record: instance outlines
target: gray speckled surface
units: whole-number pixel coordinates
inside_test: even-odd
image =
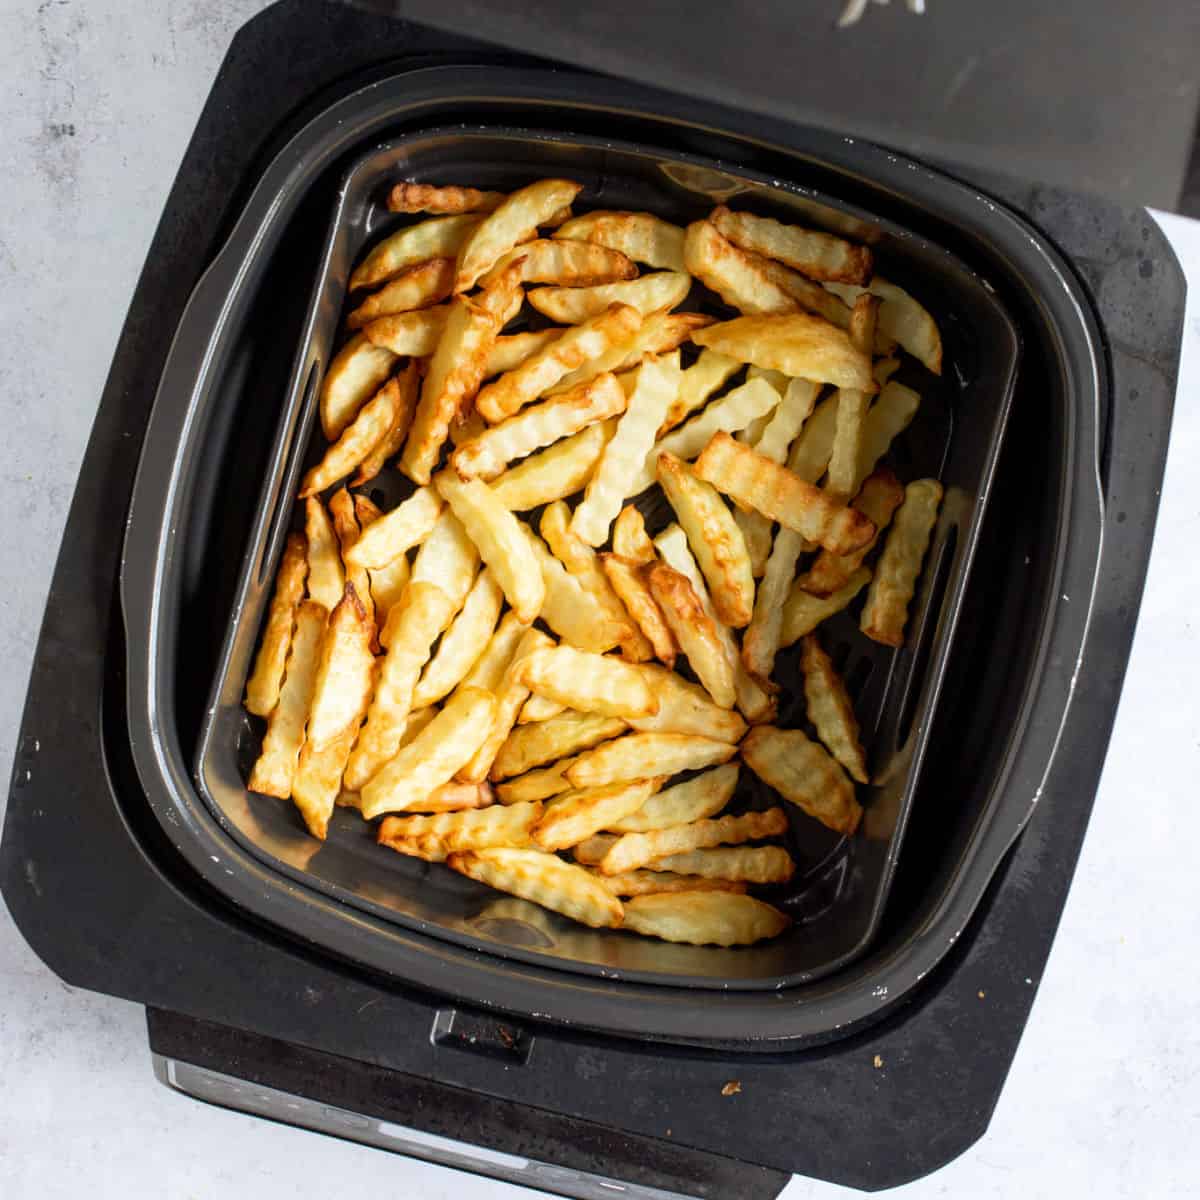
[[[1121,710],[1084,854],[1030,1025],[987,1137],[948,1169],[896,1193],[905,1197],[1181,1197],[1195,1195],[1200,1162],[1200,1000],[1193,948],[1200,942],[1200,877],[1178,873],[1179,845],[1193,830],[1194,782],[1200,774],[1194,679],[1200,671],[1200,637],[1193,598],[1200,581],[1193,542],[1200,512],[1200,310],[1193,302],[1158,538]],[[261,5],[254,0],[142,5],[129,0],[0,0],[0,329],[0,412],[7,435],[0,461],[0,509],[7,517],[0,543],[0,774],[7,778],[31,654],[74,477],[125,309],[178,161],[231,33]],[[44,968],[0,914],[0,1196],[161,1196],[169,1199],[247,1194],[297,1198],[401,1191],[429,1197],[521,1197],[529,1193],[205,1107],[169,1093],[151,1080],[141,1012],[134,1006],[67,988]],[[1165,221],[1192,280],[1200,282],[1200,224]],[[850,1192],[796,1180],[786,1196],[832,1198]]]

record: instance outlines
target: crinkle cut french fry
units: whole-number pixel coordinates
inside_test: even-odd
[[[851,310],[836,296],[825,288],[779,262],[746,249],[745,257],[770,283],[773,287],[783,292],[802,309],[822,318],[840,329],[849,329]]]
[[[508,612],[501,619],[499,624],[482,652],[460,686],[477,688],[494,693],[498,691],[505,675],[527,630],[512,612]]]
[[[307,587],[309,596],[331,612],[342,599],[345,579],[338,542],[328,511],[317,496],[305,500],[305,523],[307,564],[308,568]]]
[[[620,925],[623,911],[620,901],[592,877],[590,873],[551,854],[533,850],[494,848],[453,854],[447,860],[451,868],[500,890],[528,899],[592,927],[616,927]]]
[[[608,825],[606,829],[618,833],[648,832],[691,823],[717,815],[732,797],[736,787],[739,770],[737,763],[728,763],[714,768],[649,797],[639,809]]]
[[[870,475],[895,438],[911,423],[920,405],[919,393],[890,380],[883,387],[878,398],[864,419],[857,470],[849,485],[856,492],[868,475]]]
[[[584,488],[617,426],[617,418],[609,418],[559,442],[517,464],[491,482],[491,488],[499,500],[512,511],[524,511],[574,494]]]
[[[434,353],[444,330],[450,311],[450,304],[439,304],[428,308],[378,317],[363,326],[362,334],[373,346],[397,356],[409,356],[423,360]]]
[[[458,608],[463,604],[474,580],[479,563],[479,553],[460,521],[451,511],[443,511],[421,545],[412,568],[411,582],[432,582],[452,599]]]
[[[611,657],[581,651],[564,645],[536,651],[523,660],[517,676],[530,690],[579,711],[592,712],[624,719],[650,715],[658,711],[659,703],[643,674],[635,666]]]
[[[701,220],[693,223],[686,228],[684,259],[687,270],[728,305],[745,314],[786,313],[796,311],[799,306],[787,293],[773,284],[764,272],[760,271],[744,252],[724,238],[710,222]]]
[[[546,721],[521,726],[511,732],[501,747],[491,767],[490,778],[495,781],[522,774],[532,769],[588,749],[625,731],[626,725],[621,719],[568,710]]]
[[[557,798],[549,805],[532,832],[532,839],[537,846],[548,851],[564,849],[576,844],[640,808],[662,783],[657,779],[645,779],[632,782],[623,782],[575,791]]]
[[[591,866],[597,866],[612,847],[619,839],[618,835],[601,833],[593,835],[571,849],[571,854],[577,862]]]
[[[467,675],[487,646],[495,630],[503,600],[503,593],[486,567],[476,578],[462,608],[442,637],[435,653],[425,668],[413,693],[412,703],[416,707],[423,707],[437,702],[450,693]]]
[[[703,407],[708,401],[743,365],[736,359],[706,349],[701,351],[699,358],[683,372],[677,397],[670,407],[657,435],[660,438],[680,424],[695,411]]]
[[[330,364],[323,381],[319,407],[323,431],[327,440],[335,441],[353,419],[363,404],[376,393],[389,376],[396,362],[396,356],[390,350],[373,345],[362,333],[353,337],[338,353]]]
[[[639,566],[615,554],[602,553],[599,557],[604,572],[613,591],[637,626],[654,656],[670,667],[674,665],[678,651],[678,645],[664,614],[652,594]]]
[[[530,358],[544,350],[562,334],[562,329],[551,327],[543,330],[498,336],[491,349],[485,371],[485,379],[515,369]]]
[[[371,524],[347,554],[348,565],[356,567],[379,568],[384,567],[413,546],[419,544],[429,536],[443,512],[444,502],[435,489],[427,486],[419,488],[398,506]]]
[[[494,211],[506,198],[506,194],[498,191],[484,191],[470,187],[448,186],[436,186],[412,182],[402,182],[393,186],[388,194],[387,205],[389,211],[400,213],[422,213],[451,214]]]
[[[459,214],[439,217],[406,226],[377,244],[352,274],[348,286],[351,291],[384,283],[410,267],[436,257],[456,255],[468,235],[479,225],[481,218],[473,215]]]
[[[772,414],[760,437],[752,445],[757,452],[778,463],[782,463],[786,460],[789,448],[813,412],[820,390],[820,385],[804,379],[794,379],[788,381],[779,405]]]
[[[875,570],[860,620],[860,630],[873,640],[894,647],[903,645],[907,611],[936,520],[943,493],[940,483],[932,479],[922,479],[909,484],[905,490],[905,500],[896,512]]]
[[[299,495],[303,498],[320,493],[355,470],[367,457],[392,428],[396,417],[397,392],[385,385],[363,406],[335,443],[328,448],[322,460],[305,475]]]
[[[294,631],[290,639],[290,651],[286,661],[287,671],[276,703],[271,710],[261,752],[252,769],[248,783],[249,790],[283,799],[289,799],[298,758],[302,746],[318,665],[321,640],[328,614],[325,609],[314,601],[302,601],[296,610]]]
[[[840,392],[836,390],[818,404],[793,442],[786,461],[787,468],[806,482],[814,485],[826,471],[836,433],[837,415]]]
[[[723,741],[687,734],[634,732],[605,743],[578,756],[576,762],[567,772],[568,781],[575,787],[586,788],[653,776],[669,776],[684,771],[700,769],[726,762],[738,752],[736,746]]]
[[[358,329],[382,317],[423,309],[442,301],[451,295],[454,277],[454,258],[440,257],[417,264],[390,282],[379,291],[371,294],[347,317],[346,325],[350,329]]]
[[[308,567],[306,541],[299,533],[290,533],[286,541],[278,572],[265,628],[253,671],[247,682],[244,703],[245,708],[254,715],[267,716],[275,706],[279,698],[297,610],[303,598]]]
[[[633,306],[645,316],[661,310],[674,308],[686,298],[692,283],[690,276],[680,272],[657,272],[636,279],[587,287],[545,287],[532,290],[528,295],[531,306],[551,319],[564,324],[577,324],[602,312],[612,303],[621,303]]]
[[[347,556],[359,539],[361,532],[355,512],[354,500],[343,486],[329,500],[329,510],[338,540],[347,582],[352,583],[369,620],[378,629],[368,572],[347,562]],[[377,651],[379,647],[378,638],[374,637],[372,648]]]
[[[834,831],[847,835],[855,833],[863,810],[855,798],[854,787],[836,760],[799,730],[784,730],[769,726],[758,726],[748,733],[741,746],[743,760],[760,779],[790,802]]]
[[[678,873],[686,877],[697,875],[706,878],[760,884],[784,883],[791,879],[795,871],[795,864],[784,847],[769,845],[760,847],[738,846],[705,848],[667,856],[653,862],[652,867],[655,871]]]
[[[789,917],[767,903],[750,896],[720,891],[702,891],[637,896],[625,901],[623,927],[640,934],[678,943],[723,946],[748,945],[777,936],[792,924]]]
[[[657,664],[647,663],[639,667],[661,704],[657,713],[649,717],[630,719],[630,726],[639,732],[663,732],[687,734],[734,743],[740,740],[746,729],[746,723],[737,712],[717,706],[702,686],[684,679],[670,670]]]
[[[499,259],[480,281],[483,286],[488,286],[496,276],[518,258],[522,258],[521,281],[525,283],[587,287],[631,280],[638,274],[632,261],[618,251],[588,243],[548,239],[536,239],[517,246]]]
[[[493,804],[494,797],[489,784],[462,783],[451,781],[432,792],[422,800],[416,803],[407,811],[428,814],[461,812],[486,808]],[[432,716],[437,714],[434,710],[429,710]]]
[[[772,675],[783,632],[784,607],[795,577],[796,566],[805,546],[804,539],[792,530],[780,526],[776,534],[756,598],[753,617],[743,639],[742,659],[749,672],[766,680]]]
[[[351,481],[351,486],[360,487],[376,477],[388,461],[400,452],[410,426],[420,386],[420,377],[415,362],[410,362],[398,375],[387,381],[381,390],[391,392],[393,399],[393,418],[390,426],[361,462],[355,475]]]
[[[561,226],[555,234],[556,238],[585,240],[619,250],[633,260],[664,270],[684,273],[684,230],[648,213],[600,210],[575,218]]]
[[[531,695],[523,707],[518,720],[519,724],[537,723],[547,721],[571,710],[543,696]]]
[[[646,532],[644,520],[639,510],[634,505],[625,505],[613,524],[612,533],[613,553],[634,564],[645,565],[653,562],[657,556]]]
[[[443,861],[451,853],[497,846],[521,847],[530,845],[530,835],[542,815],[543,804],[536,802],[440,814],[386,817],[380,826],[377,842],[400,853],[436,862]]]
[[[594,871],[594,878],[618,897],[637,896],[699,891],[716,891],[742,894],[747,890],[746,882],[718,879],[710,879],[697,875],[681,875],[669,872],[652,870],[635,870],[610,877]]]
[[[621,644],[629,633],[629,621],[623,614],[619,621],[613,619],[573,575],[550,553],[540,538],[526,527],[526,534],[538,564],[546,591],[539,617],[563,641],[579,650],[601,654]]]
[[[561,760],[548,767],[527,772],[521,776],[497,785],[495,791],[497,799],[505,805],[530,800],[547,799],[573,790],[564,773],[575,761],[574,757]]]
[[[846,608],[871,578],[871,569],[861,565],[847,580],[841,588],[827,596],[819,597],[806,592],[800,580],[793,582],[784,605],[780,645],[785,647],[793,644],[818,626],[822,621]]]
[[[741,815],[702,820],[685,825],[643,833],[623,834],[612,846],[598,865],[603,874],[615,874],[641,867],[656,860],[687,851],[764,839],[784,833],[788,828],[786,816],[781,808],[776,807],[763,812],[751,812]]]
[[[497,704],[491,693],[475,688],[459,688],[428,726],[381,769],[362,790],[362,813],[368,821],[386,812],[401,811],[418,806],[423,798],[450,780],[474,754],[487,736]]]
[[[721,205],[709,217],[720,232],[737,246],[781,261],[812,279],[861,284],[870,279],[872,272],[872,256],[869,249],[827,233],[809,230],[745,212],[733,212]]]
[[[657,563],[648,569],[646,579],[652,597],[689,664],[717,706],[730,709],[736,701],[735,673],[726,642],[720,635],[714,615],[707,613],[690,580],[665,563]]]
[[[857,782],[870,782],[859,734],[859,727],[850,698],[843,682],[815,635],[807,635],[802,642],[801,663],[808,716],[824,746]]]
[[[869,291],[882,299],[877,320],[879,333],[892,339],[935,374],[940,375],[942,367],[942,343],[939,330],[931,315],[910,295],[902,289],[879,277],[874,277],[869,286]],[[849,285],[830,283],[825,286],[849,304],[853,304],[863,289]]]
[[[750,562],[752,575],[756,580],[763,576],[771,550],[773,523],[761,514],[753,511],[744,511],[735,507],[733,514],[733,518],[742,534]]]

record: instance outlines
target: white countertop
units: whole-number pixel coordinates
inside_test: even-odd
[[[1092,821],[1052,957],[993,1123],[984,1139],[944,1171],[892,1194],[917,1198],[1193,1197],[1200,1165],[1200,975],[1200,870],[1189,879],[1178,867],[1181,845],[1195,837],[1200,754],[1195,680],[1200,676],[1197,545],[1200,491],[1200,307],[1189,302],[1183,369],[1154,554],[1122,701]],[[232,32],[261,5],[254,0],[142,5],[132,0],[48,0],[38,5],[1,0],[0,16],[0,170],[7,194],[0,208],[0,426],[7,432],[0,470],[0,648],[0,780],[7,780],[30,662],[59,538],[94,410],[138,272],[184,147]],[[264,1200],[419,1194],[427,1200],[530,1197],[525,1191],[189,1102],[153,1081],[140,1007],[66,987],[39,962],[0,908],[0,1196],[103,1200],[153,1195],[175,1200],[251,1194]],[[1195,290],[1200,295],[1200,224],[1162,217]],[[828,1200],[854,1192],[795,1179],[784,1195]]]

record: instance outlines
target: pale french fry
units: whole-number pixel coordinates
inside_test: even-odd
[[[323,380],[319,406],[322,428],[327,441],[335,441],[355,417],[360,409],[386,381],[398,359],[392,351],[374,344],[361,333],[351,338],[330,363]]]
[[[679,873],[683,877],[699,876],[704,878],[760,884],[784,883],[791,879],[795,871],[795,864],[786,850],[780,846],[771,845],[758,847],[737,846],[699,849],[663,857],[654,861],[652,866],[655,871]]]
[[[322,606],[313,601],[302,601],[295,611],[295,631],[289,639],[290,649],[286,662],[287,669],[276,703],[271,710],[261,752],[251,771],[247,785],[249,790],[283,799],[289,798],[302,744],[316,677],[321,642],[328,613]]]
[[[347,566],[382,569],[413,546],[421,543],[430,535],[442,514],[446,504],[434,488],[426,486],[420,487],[398,506],[370,525],[347,554]]]
[[[875,533],[875,526],[863,513],[847,507],[790,471],[738,442],[726,433],[716,434],[695,464],[696,474],[724,493],[835,553],[847,554],[865,545]]]
[[[343,597],[330,615],[321,643],[304,742],[292,782],[291,796],[311,835],[323,841],[341,787],[342,774],[370,700],[374,682],[375,661],[370,649],[375,627],[369,622],[351,584],[347,584]]]
[[[851,836],[858,826],[863,811],[855,798],[854,787],[839,764],[823,747],[812,741],[800,730],[784,730],[769,726],[759,726],[749,731],[741,746],[742,758],[756,775],[787,800],[835,832]]]
[[[454,258],[438,257],[419,264],[407,270],[378,291],[368,296],[346,319],[347,329],[356,330],[382,317],[423,309],[442,301],[451,295],[454,278]]]
[[[629,620],[622,612],[620,620],[613,620],[578,580],[548,550],[540,538],[526,527],[526,535],[538,563],[545,590],[545,594],[540,613],[541,620],[566,643],[580,650],[601,654],[618,645],[629,636]]]
[[[617,897],[655,895],[682,892],[704,891],[736,893],[744,893],[747,889],[747,884],[741,881],[710,879],[697,875],[680,875],[670,872],[651,870],[637,870],[616,875],[608,876],[595,872],[593,877]]]
[[[514,466],[491,482],[493,492],[501,502],[512,511],[524,511],[574,494],[584,488],[617,426],[617,418],[611,418],[587,428]]]
[[[687,274],[676,272],[656,272],[637,279],[588,287],[548,287],[535,289],[527,295],[531,306],[551,319],[564,324],[577,324],[601,313],[612,303],[628,304],[646,316],[665,309],[672,309],[687,297],[692,281]],[[582,245],[586,243],[565,243]]]
[[[753,617],[743,639],[741,660],[752,674],[762,679],[769,679],[773,673],[776,656],[780,647],[785,616],[785,604],[794,580],[797,563],[805,547],[805,540],[792,530],[780,526],[775,536],[756,598]]]
[[[411,182],[402,182],[393,186],[388,195],[387,204],[389,211],[400,213],[423,213],[450,214],[493,211],[505,200],[505,193],[494,191],[483,191],[470,187],[448,186],[436,186]]]
[[[336,442],[328,448],[322,460],[305,475],[299,494],[302,499],[320,493],[351,473],[362,463],[393,426],[396,416],[397,392],[385,385],[379,389],[371,400],[366,402]]]
[[[680,370],[660,360],[650,359],[642,364],[625,412],[619,420],[616,433],[605,448],[594,474],[587,484],[584,499],[575,510],[571,525],[572,531],[591,546],[600,546],[608,537],[609,529],[627,496],[635,493],[634,483],[653,445],[655,434],[679,385]]]
[[[463,243],[458,253],[455,292],[463,292],[470,288],[513,247],[534,237],[538,226],[564,206],[570,205],[581,189],[580,185],[566,180],[548,178],[513,192],[474,228]]]
[[[497,799],[504,804],[518,803],[524,801],[546,799],[573,790],[564,773],[575,760],[569,757],[549,767],[530,771],[521,776],[497,785],[495,789]]]
[[[840,394],[835,435],[828,469],[827,492],[847,500],[854,494],[861,480],[858,473],[861,458],[864,425],[871,398],[865,392],[843,388]],[[869,355],[874,342],[877,312],[879,304],[878,298],[866,292],[855,301],[849,332],[852,344]]]
[[[577,862],[591,866],[597,866],[612,847],[619,839],[619,835],[601,833],[594,835],[579,843],[571,849],[572,855]]]
[[[577,756],[577,761],[566,773],[568,780],[574,787],[587,788],[654,776],[669,776],[683,771],[694,770],[726,762],[737,753],[737,747],[731,743],[689,734],[634,732],[612,740]]]
[[[543,696],[531,695],[524,705],[518,718],[518,725],[548,721],[571,710]]]
[[[868,475],[870,475],[897,435],[910,424],[920,405],[920,396],[916,392],[893,381],[889,381],[883,387],[877,400],[864,419],[857,469],[849,484],[856,491]]]
[[[431,647],[454,614],[453,602],[436,586],[424,582],[409,585],[404,598],[391,614],[387,653],[382,663],[366,720],[345,770],[345,787],[358,792],[400,750],[408,715],[413,709],[413,693],[422,668],[428,659]]]
[[[743,815],[701,820],[690,824],[647,832],[622,834],[597,865],[603,874],[616,874],[635,869],[664,858],[689,851],[758,840],[784,833],[789,826],[782,808],[775,807],[764,812],[749,812]]]
[[[855,780],[862,784],[870,781],[852,703],[842,680],[815,635],[808,635],[802,640],[801,663],[808,716],[824,746]]]
[[[483,651],[461,684],[459,688],[476,688],[495,693],[499,690],[505,675],[527,630],[512,612],[504,615]]]
[[[387,381],[381,390],[391,393],[393,405],[393,417],[391,425],[374,445],[359,465],[357,472],[351,481],[351,486],[359,487],[376,477],[388,461],[400,452],[410,426],[420,387],[420,377],[415,363],[411,362],[398,375]]]
[[[828,595],[841,588],[863,561],[882,533],[888,526],[895,511],[904,500],[904,487],[888,467],[877,469],[864,483],[851,506],[866,514],[876,526],[876,535],[867,545],[849,555],[841,556],[822,551],[809,569],[801,578],[801,587],[815,595]]]
[[[479,563],[478,551],[458,518],[450,511],[443,511],[420,547],[411,571],[411,583],[428,582],[436,585],[460,608],[472,586]]]
[[[878,315],[878,331],[893,340],[935,374],[940,375],[942,367],[942,342],[937,325],[930,314],[910,295],[902,289],[879,277],[874,277],[869,286],[869,291],[881,299]],[[825,286],[849,304],[853,304],[863,289],[850,285],[831,283]]]
[[[451,853],[497,846],[518,847],[530,845],[530,835],[542,815],[542,804],[535,802],[505,806],[498,805],[473,810],[427,815],[386,817],[379,827],[377,842],[400,853],[440,863]]]
[[[361,792],[363,816],[369,820],[386,812],[401,811],[417,806],[423,798],[450,780],[474,754],[487,736],[497,703],[490,692],[475,688],[459,688],[433,720],[371,779]]]
[[[860,619],[860,628],[865,635],[881,644],[897,647],[903,645],[907,611],[936,520],[943,493],[942,485],[934,479],[922,479],[906,485],[904,502],[896,512],[875,570]]]
[[[613,374],[604,374],[572,391],[526,408],[460,445],[451,458],[451,463],[461,477],[490,480],[501,474],[509,463],[596,423],[624,412],[626,405],[625,392]]]
[[[760,271],[745,253],[722,236],[711,222],[701,220],[687,226],[684,251],[686,269],[727,304],[745,314],[777,314],[797,311],[799,306],[787,293],[773,284],[764,272]]]
[[[745,511],[735,507],[733,514],[733,518],[742,534],[751,567],[752,576],[759,580],[764,574],[771,549],[773,524],[770,520],[753,510]]]
[[[893,357],[877,359],[873,367],[874,378],[881,389],[901,366],[900,359]]]
[[[494,495],[481,480],[460,480],[453,471],[443,471],[436,477],[435,485],[467,532],[520,620],[526,623],[532,622],[541,610],[546,591],[539,564],[520,522]]]
[[[671,453],[685,462],[693,459],[701,452],[715,434],[721,431],[733,432],[743,429],[756,419],[773,411],[780,402],[779,393],[763,379],[753,379],[735,388],[711,403],[693,419],[670,433],[651,447],[630,486],[630,495],[636,495],[655,482],[657,461],[660,453]]]
[[[476,578],[462,608],[442,637],[436,652],[426,666],[413,692],[412,703],[415,708],[435,703],[450,693],[468,674],[491,640],[497,624],[504,595],[486,567]]]
[[[734,743],[738,741],[746,730],[746,723],[738,713],[721,707],[713,702],[704,688],[657,664],[646,663],[639,666],[661,704],[658,713],[648,717],[629,719],[630,727],[642,733],[662,732],[694,735]]]
[[[633,260],[661,269],[676,272],[684,272],[684,230],[650,214],[642,212],[595,211],[566,222],[555,234],[556,238],[584,240],[619,250]]]
[[[645,565],[653,562],[656,557],[653,545],[646,532],[644,520],[639,510],[634,505],[626,505],[615,520],[612,530],[613,552],[624,560],[639,565]]]
[[[604,828],[617,833],[647,832],[687,824],[714,816],[724,808],[733,795],[737,782],[739,769],[737,763],[729,763],[705,772],[647,798],[641,807],[618,820],[610,823]]]
[[[553,855],[539,851],[507,848],[491,848],[454,854],[446,860],[451,868],[499,890],[528,899],[589,926],[598,927],[616,927],[620,925],[623,911],[621,902],[584,870]]]
[[[611,306],[601,314],[579,325],[569,328],[540,352],[484,387],[476,398],[476,408],[490,423],[495,424],[514,414],[590,360],[595,360],[607,350],[633,336],[642,323],[642,316],[634,307],[619,304]],[[602,372],[588,374],[589,379]]]
[[[331,612],[341,601],[345,583],[344,571],[337,539],[328,511],[317,497],[309,497],[305,503],[305,520],[307,567],[307,587],[309,596]]]
[[[757,452],[778,463],[785,462],[791,445],[813,413],[820,390],[820,385],[804,379],[793,379],[788,381],[779,405],[772,413],[760,436],[752,445]]]
[[[749,624],[754,607],[754,582],[749,558],[742,533],[716,489],[694,475],[687,465],[667,451],[659,455],[657,462],[658,479],[668,500],[688,538],[689,544],[708,585],[717,614],[724,623],[735,628]]]
[[[440,304],[427,308],[377,317],[362,327],[362,336],[375,347],[398,356],[424,357],[434,353],[445,328],[450,311],[450,304]]]
[[[792,584],[785,603],[780,641],[781,646],[790,646],[817,627],[821,622],[846,608],[871,578],[871,572],[866,566],[860,566],[840,589],[824,597],[818,597],[804,590],[799,580]]]
[[[470,233],[478,227],[482,218],[472,215],[459,214],[434,218],[404,227],[377,244],[352,274],[348,286],[351,291],[384,283],[408,268],[436,257],[455,256]]]
[[[532,831],[532,841],[543,850],[554,851],[575,845],[614,822],[638,810],[656,791],[662,781],[655,779],[643,779],[631,783],[625,782],[573,791],[557,798],[549,805]]]
[[[562,334],[562,329],[548,328],[534,332],[524,332],[496,338],[489,355],[485,374],[487,378],[513,370],[532,357],[545,349]]]
[[[677,943],[723,946],[748,945],[777,936],[790,926],[791,919],[776,908],[751,896],[711,890],[635,896],[624,903],[623,927],[643,935]]]
[[[735,359],[708,349],[702,351],[695,363],[684,371],[678,393],[657,433],[659,439],[680,424],[695,411],[703,407],[712,395],[724,385],[744,364]]]
[[[276,577],[275,587],[254,668],[246,684],[244,707],[254,715],[267,716],[279,700],[297,609],[304,597],[308,563],[306,539],[298,533],[290,533],[287,539]]]
[[[546,721],[522,726],[511,732],[499,750],[490,770],[490,779],[497,781],[523,774],[532,769],[591,748],[625,731],[627,725],[621,719],[568,710]]]
[[[794,441],[788,454],[786,465],[788,469],[808,483],[815,484],[825,472],[831,453],[836,430],[840,391],[835,391],[818,404]]]
[[[738,246],[781,261],[812,279],[861,284],[871,279],[873,257],[868,249],[827,233],[810,230],[744,212],[733,212],[722,206],[714,210],[709,219],[724,236]]]
[[[876,390],[869,357],[853,347],[847,334],[822,318],[804,311],[780,315],[744,316],[699,330],[692,336],[695,343],[746,362],[780,371],[787,375],[853,388],[872,393]]]
[[[355,513],[354,500],[343,486],[329,500],[329,510],[340,549],[346,581],[353,584],[357,596],[369,620],[377,630],[373,600],[370,590],[370,580],[366,570],[347,562],[347,556],[357,542],[361,533]],[[378,638],[374,637],[372,649],[378,651]]]
[[[519,680],[532,691],[578,711],[598,713],[623,719],[649,715],[658,711],[659,704],[645,678],[636,666],[611,657],[584,652],[564,645],[536,651],[523,660],[517,673]]]
[[[388,628],[387,620],[392,611],[402,598],[411,578],[411,570],[407,557],[400,555],[385,567],[368,572],[374,609],[380,644],[386,649],[385,635]]]
[[[599,559],[609,585],[639,629],[652,654],[669,667],[673,666],[678,652],[678,645],[664,614],[652,594],[639,566],[615,554],[601,553]]]
[[[479,281],[485,288],[505,269],[519,257],[522,261],[520,278],[522,283],[533,283],[583,288],[631,280],[637,275],[637,267],[623,253],[601,246],[582,242],[547,239],[536,239],[520,245],[503,256]]]

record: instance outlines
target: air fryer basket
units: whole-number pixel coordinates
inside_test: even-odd
[[[680,1041],[738,1042],[748,1049],[825,1037],[885,1010],[931,968],[960,930],[1035,797],[1004,788],[1018,769],[1024,779],[1045,770],[1069,692],[1057,667],[1083,636],[1100,514],[1094,490],[1098,369],[1094,332],[1080,291],[1052,251],[1016,219],[974,192],[903,160],[811,131],[783,146],[690,124],[686,113],[639,109],[637,91],[556,73],[475,68],[418,71],[367,87],[314,119],[269,167],[225,249],[197,290],[177,336],[149,428],[129,523],[121,590],[129,643],[130,734],[143,787],[164,829],[194,868],[233,903],[324,950],[469,1001],[597,1028]],[[435,885],[418,867],[412,889],[436,897],[440,935],[378,914],[397,899],[407,865],[359,837],[319,847],[296,832],[285,807],[243,794],[233,738],[205,739],[205,774],[221,818],[196,793],[185,747],[203,721],[197,644],[209,646],[208,679],[231,606],[239,622],[226,647],[229,690],[217,696],[210,731],[239,722],[243,756],[253,748],[236,705],[284,520],[252,528],[264,498],[290,495],[316,388],[312,363],[327,355],[340,299],[340,283],[304,313],[294,288],[304,276],[343,277],[369,227],[369,208],[340,223],[321,263],[312,248],[289,246],[294,261],[274,259],[296,207],[330,200],[349,159],[389,135],[399,156],[428,138],[427,176],[511,185],[550,170],[579,176],[605,204],[645,204],[679,220],[706,210],[712,200],[693,168],[719,171],[705,182],[728,188],[731,176],[804,189],[755,207],[804,207],[804,219],[827,224],[830,203],[876,232],[883,270],[908,286],[941,318],[955,375],[931,409],[959,422],[911,439],[901,474],[938,473],[965,499],[939,528],[918,612],[916,652],[889,677],[903,696],[873,708],[904,728],[882,733],[919,750],[931,729],[959,726],[932,761],[963,792],[939,833],[946,794],[933,794],[934,838],[912,848],[928,887],[884,920],[877,949],[817,984],[796,981],[852,953],[858,944],[820,947],[825,957],[800,966],[758,963],[759,977],[782,991],[729,990],[754,981],[753,952],[736,955],[738,977],[717,980],[727,993],[715,1007],[695,985],[712,984],[710,964],[695,958],[614,961],[608,948],[573,945],[595,973],[565,972],[545,946],[497,947],[504,930],[470,928],[471,950],[447,924],[491,902],[456,882]],[[971,340],[997,309],[977,280],[955,292],[955,261],[903,225],[949,243],[1003,296],[1016,302],[1038,346],[1044,432],[1060,450],[1036,493],[1056,530],[1020,585],[1028,602],[1008,660],[1019,701],[1015,720],[989,729],[987,711],[964,723],[962,705],[931,718],[964,558],[979,530],[972,517],[986,489],[1008,388],[976,388],[966,409],[956,393],[972,380],[1003,380],[1012,366],[1012,331],[1001,315],[986,346]],[[902,822],[880,843],[879,868],[865,888],[866,853],[833,853],[826,865],[852,877],[835,887],[820,875],[848,928],[851,896],[865,898],[856,935],[867,936],[877,914]],[[510,151],[503,169],[446,155],[446,149],[514,127],[546,127],[561,148],[524,162]],[[669,206],[648,199],[643,175],[609,170],[624,151],[607,137],[623,132],[645,162],[676,161],[693,173],[656,187]],[[1002,529],[984,540],[979,569],[989,581],[1006,580],[1019,544]],[[976,774],[953,753],[964,727],[990,735]],[[605,156],[600,170],[572,171],[564,157],[581,147]],[[286,383],[281,347],[316,347]],[[1069,612],[1050,602],[1055,587],[1065,581],[1086,601]],[[472,119],[452,136],[428,134],[450,113]],[[959,475],[961,442],[975,445],[974,474]],[[797,907],[819,926],[822,906],[798,895]],[[800,846],[805,866],[813,867],[827,846]],[[984,644],[992,632],[970,619],[964,633]],[[657,987],[664,966],[685,989]],[[243,550],[253,565],[248,579],[236,576]],[[563,936],[552,917],[544,938]],[[264,291],[283,278],[294,290]],[[930,803],[920,791],[913,819]],[[1004,670],[994,655],[982,670]]]

